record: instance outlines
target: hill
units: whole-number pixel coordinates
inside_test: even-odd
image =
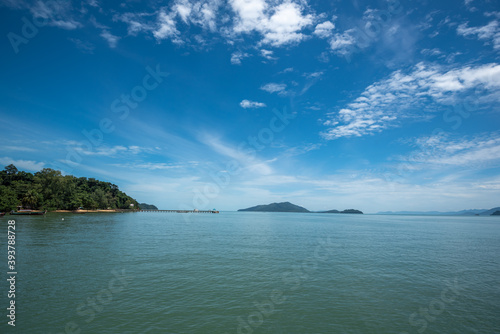
[[[70,175],[64,175],[59,171],[47,168],[33,174],[28,172],[20,171],[13,165],[8,165],[0,173],[0,212],[7,212],[15,209],[19,206],[26,208],[51,210],[72,210],[80,208],[91,209],[129,209],[138,207],[138,202],[120,190],[117,185],[107,182],[100,181],[93,178],[77,177]]]
[[[241,211],[264,212],[310,212],[310,211],[300,206],[295,205],[289,202],[282,202],[280,203],[273,203],[266,205],[259,205],[252,207],[244,209],[240,209],[237,211]]]
[[[465,210],[449,212],[433,211],[400,211],[392,212],[394,211],[377,212],[377,214],[386,215],[451,215],[449,216],[456,215],[454,216],[463,215],[467,215],[472,216],[478,214],[480,214],[486,210],[484,209],[471,209],[469,210]]]
[[[500,207],[496,207],[491,209],[480,213],[479,215],[483,216],[483,215],[487,216],[491,215],[497,211],[500,211]]]
[[[332,210],[319,212],[322,213],[335,213],[352,214],[363,214],[363,212],[359,210],[353,209],[347,209],[342,211],[336,210]]]
[[[489,210],[483,209],[470,209],[458,211],[449,212],[431,211],[424,211],[426,212],[418,211],[399,211],[395,212],[389,211],[383,212],[379,212],[376,214],[391,215],[450,215],[461,216],[463,215],[468,216],[472,216],[476,215],[485,216],[490,215],[494,212],[500,209],[500,207],[496,207]]]
[[[158,210],[158,208],[154,205],[143,203],[139,203],[139,205],[140,209],[145,210]]]
[[[500,210],[494,212],[490,215],[494,216],[498,216],[496,215],[500,216]]]

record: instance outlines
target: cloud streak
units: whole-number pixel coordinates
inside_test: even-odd
[[[337,112],[327,114],[327,120],[322,123],[330,128],[320,134],[326,139],[332,140],[344,137],[357,137],[374,134],[389,128],[398,126],[400,121],[408,118],[425,117],[422,113],[436,111],[436,105],[453,105],[463,93],[470,93],[475,88],[482,95],[478,98],[500,101],[500,64],[493,63],[474,67],[466,66],[448,70],[440,66],[420,63],[406,72],[399,70],[392,73],[388,78],[375,83],[367,87],[359,97]]]
[[[266,104],[264,103],[247,100],[245,99],[240,102],[240,106],[243,108],[247,109],[248,108],[259,108],[266,107]]]

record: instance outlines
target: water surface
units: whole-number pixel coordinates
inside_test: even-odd
[[[17,316],[15,330],[6,325],[7,312],[3,310],[0,332],[27,333],[340,333],[500,333],[500,217],[440,217],[277,213],[223,212],[219,214],[133,213],[111,214],[48,214],[44,217],[15,217],[17,228]],[[6,238],[1,238],[2,258],[6,264]],[[2,218],[2,234],[6,236],[6,222],[12,216]],[[7,294],[2,292],[2,310],[8,306]],[[1,291],[8,291],[6,280],[2,280]]]

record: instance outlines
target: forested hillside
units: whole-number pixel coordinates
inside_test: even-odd
[[[131,208],[130,204],[134,204],[133,208],[139,208],[137,201],[118,189],[117,185],[107,182],[100,181],[93,178],[77,177],[70,175],[62,175],[60,171],[47,168],[33,174],[28,172],[19,171],[14,165],[10,165],[0,172],[0,212],[14,211],[18,205],[26,208],[52,210],[60,209],[65,210],[73,210],[82,207],[86,209],[127,209]]]

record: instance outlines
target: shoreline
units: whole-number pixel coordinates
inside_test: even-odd
[[[46,212],[55,213],[109,213],[134,212],[138,212],[138,210],[122,209],[98,209],[94,210],[58,210],[48,211]]]

